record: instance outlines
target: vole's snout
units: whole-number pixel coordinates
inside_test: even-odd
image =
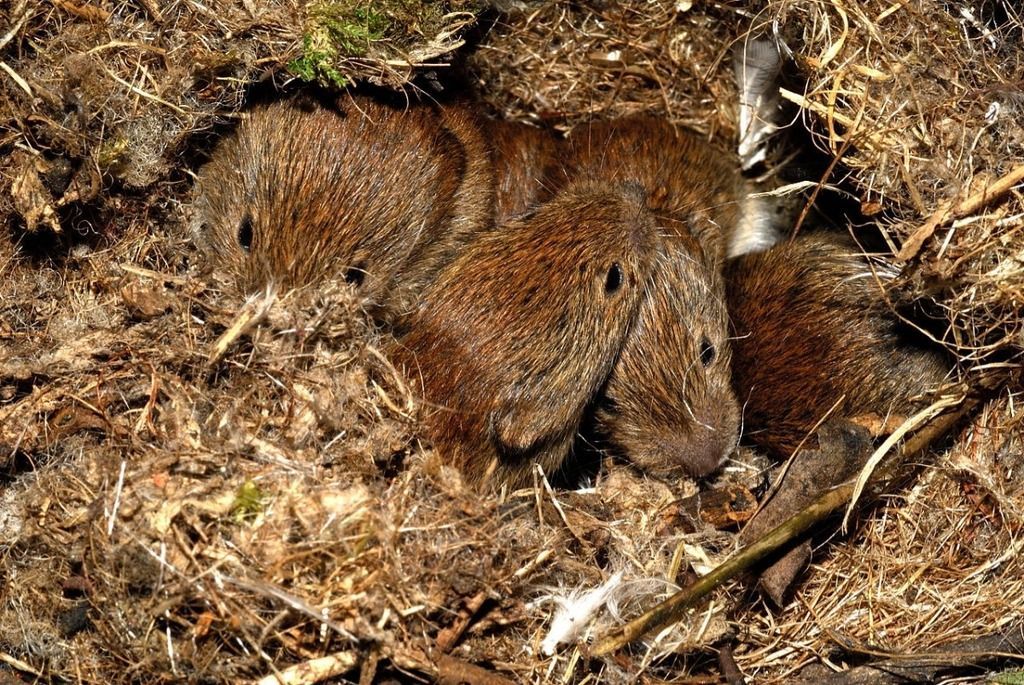
[[[629,459],[635,466],[653,475],[664,477],[684,475],[689,477],[700,478],[712,473],[718,468],[735,445],[735,437],[728,436],[713,427],[697,426],[692,433],[665,434],[656,436],[651,436],[641,444],[630,450]]]
[[[723,407],[717,416],[700,417],[686,430],[674,431],[653,435],[634,451],[632,461],[646,470],[661,475],[682,474],[697,478],[708,476],[717,470],[736,447],[738,440],[738,431],[732,418],[731,407]]]
[[[623,412],[621,407],[605,408],[599,416],[600,422],[617,450],[639,469],[658,477],[671,478],[682,476],[698,478],[708,476],[717,470],[737,446],[739,437],[738,406],[727,393],[711,401],[703,402],[701,406],[688,406],[685,415],[663,416],[656,420],[648,413],[636,417]]]
[[[696,424],[688,439],[674,455],[676,462],[693,477],[704,477],[716,471],[736,447],[738,437],[729,420],[721,417],[716,421]]]

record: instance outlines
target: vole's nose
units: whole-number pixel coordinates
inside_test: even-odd
[[[733,450],[736,444],[736,435],[720,426],[712,424],[696,426],[688,437],[688,441],[676,451],[676,457],[687,472],[694,477],[703,477],[709,475],[719,468],[725,459]]]
[[[661,448],[668,459],[677,464],[692,477],[703,477],[715,472],[734,450],[738,442],[739,429],[737,424],[735,408],[727,402],[722,405],[708,408],[704,415],[697,417],[690,430],[666,440],[660,440]]]

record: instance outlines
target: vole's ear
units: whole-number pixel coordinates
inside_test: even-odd
[[[525,358],[518,348],[525,342],[510,340],[496,351],[495,367],[505,376],[493,404],[489,425],[492,440],[498,452],[510,461],[531,459],[543,464],[552,463],[565,456],[583,421],[588,409],[601,393],[631,332],[635,328],[645,297],[645,274],[635,275],[636,264],[627,265],[625,260],[618,260],[588,270],[575,282],[568,280],[561,285],[586,289],[595,302],[579,305],[586,298],[551,295],[545,305],[543,315],[510,312],[521,303],[513,299],[505,304],[506,321],[533,321],[536,326],[528,343],[534,348]],[[564,293],[565,287],[554,290]]]
[[[582,410],[574,412],[575,406],[560,406],[553,409],[524,396],[513,402],[504,402],[491,417],[492,440],[500,458],[510,464],[531,460],[547,462],[549,457],[553,460],[565,455],[582,419]]]
[[[564,457],[580,429],[585,413],[598,396],[612,371],[616,359],[625,342],[630,322],[624,322],[620,330],[589,333],[596,339],[584,341],[568,350],[560,350],[505,388],[495,402],[490,422],[491,438],[499,455],[510,462],[531,460],[546,464],[556,463]]]

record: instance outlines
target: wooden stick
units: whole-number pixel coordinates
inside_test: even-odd
[[[926,240],[944,223],[965,217],[981,209],[993,201],[1000,198],[1007,193],[1016,185],[1024,180],[1024,164],[1021,164],[980,191],[970,196],[955,207],[947,204],[940,208],[905,241],[896,256],[897,261],[906,261],[917,255]]]
[[[42,678],[42,672],[37,670],[27,663],[19,659],[4,652],[0,652],[0,662],[4,663],[19,671],[29,674],[37,678]]]
[[[441,685],[514,685],[512,681],[488,669],[445,655],[439,655],[436,662],[423,653],[410,650],[390,655],[390,660],[400,667],[424,673]],[[341,651],[333,654],[308,660],[277,671],[272,674],[250,681],[250,685],[312,685],[351,671],[360,665],[362,656],[354,651]]]
[[[848,640],[832,635],[844,653],[879,656],[883,659],[834,673],[822,664],[814,663],[789,676],[788,682],[804,685],[853,685],[868,683],[875,685],[894,685],[912,682],[935,682],[941,672],[948,672],[954,669],[963,670],[991,664],[999,661],[1024,659],[1024,627],[1019,622],[1011,624],[997,633],[967,640],[937,649],[918,653],[898,654],[878,651],[849,644]]]
[[[283,669],[278,672],[253,681],[253,685],[310,685],[346,673],[360,664],[360,656],[354,651],[342,651],[333,654],[312,659]]]
[[[207,367],[212,367],[220,361],[235,342],[262,321],[277,298],[274,292],[269,289],[262,294],[252,297],[239,309],[232,324],[215,342],[206,362]]]

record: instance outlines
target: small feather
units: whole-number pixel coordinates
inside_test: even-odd
[[[545,655],[552,656],[559,645],[573,641],[577,638],[580,632],[595,616],[598,611],[607,603],[611,596],[622,583],[623,573],[618,571],[599,587],[588,591],[580,591],[569,597],[558,597],[552,598],[559,606],[554,615],[547,635],[541,644],[541,650]]]
[[[773,41],[762,39],[747,40],[734,54],[734,72],[740,95],[739,121],[740,125],[740,139],[738,149],[743,170],[749,169],[765,158],[765,142],[778,128],[777,124],[779,97],[778,81],[781,68],[781,55]]]

